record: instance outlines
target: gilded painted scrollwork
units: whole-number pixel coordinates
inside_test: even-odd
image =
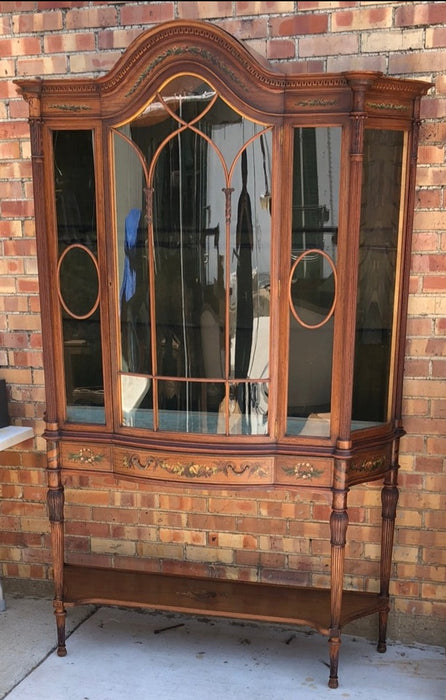
[[[50,109],[58,110],[76,112],[89,111],[92,109],[88,105],[68,104],[53,104]]]
[[[94,464],[102,461],[106,457],[102,454],[93,452],[90,448],[80,448],[78,452],[68,454],[67,456],[69,460],[83,464]]]
[[[192,46],[188,47],[173,47],[165,51],[154,58],[140,75],[130,90],[126,93],[126,97],[130,97],[153,71],[156,68],[166,60],[172,57],[179,56],[183,56],[189,54],[211,64],[233,81],[239,84],[243,89],[247,86],[229,69],[227,65],[221,63],[211,51]]]
[[[366,105],[368,108],[378,110],[390,110],[402,112],[407,112],[409,109],[408,105],[392,103],[379,102],[381,103],[373,102],[367,102]]]
[[[136,453],[129,455],[124,455],[122,459],[122,465],[125,470],[148,471],[156,472],[157,470],[161,470],[170,475],[176,477],[191,479],[203,478],[208,479],[217,476],[253,476],[264,478],[268,477],[268,472],[264,468],[261,462],[255,462],[237,463],[232,461],[222,460],[218,460],[208,463],[195,460],[188,461],[182,460],[177,461],[151,455],[142,457]]]
[[[320,107],[333,106],[337,103],[336,99],[318,98],[314,98],[310,99],[302,99],[297,101],[296,104],[299,107]]]
[[[381,469],[384,465],[386,460],[384,455],[379,456],[366,458],[352,463],[349,470],[350,473],[363,474],[373,474]]]
[[[323,470],[317,468],[310,462],[298,462],[291,466],[283,466],[282,469],[287,475],[295,478],[298,480],[309,480],[314,479],[319,477],[323,474]]]

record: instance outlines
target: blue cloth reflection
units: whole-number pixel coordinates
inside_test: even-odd
[[[136,270],[133,262],[134,256],[134,252],[136,248],[138,228],[141,215],[141,209],[133,208],[128,213],[125,220],[125,237],[124,248],[125,254],[123,279],[121,287],[121,302],[124,301],[128,302],[134,295],[136,291]]]

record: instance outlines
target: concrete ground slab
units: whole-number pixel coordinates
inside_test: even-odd
[[[7,620],[0,614],[1,674],[0,698],[11,700],[152,700],[244,700],[249,697],[258,700],[346,700],[382,700],[386,697],[396,700],[445,700],[446,672],[444,648],[433,646],[389,644],[387,654],[377,654],[374,642],[348,635],[343,636],[339,674],[340,684],[337,690],[328,689],[328,641],[318,633],[268,625],[117,608],[76,608],[68,610],[68,625],[71,632],[67,642],[68,655],[62,659],[55,654],[55,623],[50,601],[31,599],[8,599]]]
[[[41,597],[26,597],[7,595],[5,611],[0,613],[0,699],[6,696],[7,692],[44,660],[55,648],[55,618],[53,611],[52,601]],[[89,616],[94,609],[88,606],[74,609],[67,620],[67,629],[69,634],[84,620]]]

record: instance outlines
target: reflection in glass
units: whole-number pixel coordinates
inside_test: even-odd
[[[308,328],[315,329],[326,324],[333,312],[336,299],[336,269],[333,260],[321,250],[310,249],[303,252],[298,256],[291,269],[289,283],[290,309],[294,317],[300,325]],[[332,273],[325,276],[323,284],[315,284],[310,265],[317,261],[321,267],[325,262],[331,269]]]
[[[334,274],[336,259],[338,221],[341,129],[337,127],[295,128],[294,135],[292,246],[290,260],[290,311],[287,434],[329,436],[330,426],[333,330],[333,318],[332,313],[336,290]]]
[[[268,384],[251,382],[242,387],[230,385],[228,401],[224,400],[225,382],[187,382],[177,379],[158,380],[160,401],[159,414],[159,430],[166,431],[230,435],[264,435],[267,431],[268,399]],[[188,411],[177,407],[181,404],[178,398],[184,395],[188,391],[192,409]],[[238,396],[249,396],[250,411],[242,412]],[[133,425],[142,425],[143,411],[136,411],[137,418]],[[149,427],[147,418],[143,427]],[[203,405],[206,410],[200,410]]]
[[[256,405],[256,382],[239,384],[234,398],[228,388],[235,378],[269,381],[270,190],[271,133],[262,126],[242,117],[217,96],[211,86],[193,76],[183,75],[169,81],[133,122],[115,130],[114,147],[119,279],[121,294],[121,369],[124,374],[142,375],[153,380],[136,413],[153,410],[154,430],[217,433],[219,418],[227,416],[233,399],[243,417],[241,433],[268,433],[267,410],[259,422]],[[130,319],[124,313],[123,301],[138,301]],[[128,215],[134,213],[133,231],[129,236]]]
[[[149,428],[153,428],[153,418],[151,388],[151,380],[147,377],[129,374],[121,374],[121,403],[123,419],[123,424],[127,426],[132,426]]]
[[[66,248],[59,261],[59,276],[60,300],[68,314],[74,317],[86,317],[91,314],[98,300],[99,286],[99,281],[95,262],[88,250],[77,245]]]
[[[93,135],[91,131],[53,131],[54,169],[59,259],[60,263],[60,293],[66,307],[61,306],[62,328],[64,344],[65,386],[67,406],[67,421],[100,424],[105,423],[101,340],[100,329],[100,312],[95,303],[98,293],[98,277],[96,267],[86,249],[97,259],[96,207],[95,196],[95,178],[93,154]],[[60,260],[66,250],[66,255]]]
[[[268,376],[270,299],[270,201],[261,198],[269,191],[267,183],[259,188],[258,178],[265,165],[265,146],[269,149],[268,140],[263,134],[250,143],[243,151],[235,169],[233,183],[234,190],[233,201],[237,207],[231,228],[230,327],[231,352],[230,357],[230,376],[236,378],[260,378]]]
[[[144,174],[140,157],[134,145],[119,134],[115,134],[114,143],[115,164],[117,245],[119,282],[119,301],[121,332],[122,371],[126,372],[151,374],[149,292],[148,273],[147,230],[144,201]],[[121,130],[129,139],[129,128]]]
[[[217,383],[197,382],[169,379],[159,381],[159,429],[165,431],[197,433],[217,433],[219,410],[222,395],[224,395],[224,386]],[[185,398],[187,395],[190,409],[181,408],[186,405]]]
[[[238,383],[231,383],[229,387],[229,398],[225,405],[220,406],[218,422],[218,433],[232,435],[262,435],[267,434],[268,408],[269,386],[268,382],[243,382]]]
[[[403,132],[365,129],[361,211],[356,336],[353,401],[353,427],[359,428],[372,423],[385,422],[388,416],[389,386],[395,293],[395,278],[400,224],[399,219],[402,177]]]

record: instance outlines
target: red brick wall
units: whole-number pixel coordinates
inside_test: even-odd
[[[34,426],[37,437],[19,448],[0,453],[0,572],[5,577],[45,579],[52,577],[45,497],[46,486],[43,429],[44,395],[27,108],[11,81],[18,76],[98,76],[111,68],[128,43],[146,27],[174,18],[201,18],[217,23],[286,70],[302,71],[381,70],[386,74],[431,80],[435,86],[423,102],[404,391],[404,421],[408,434],[402,441],[400,495],[393,570],[394,636],[423,641],[430,629],[429,641],[442,642],[446,604],[445,566],[446,342],[446,161],[446,2],[276,2],[0,2],[0,377],[7,379],[11,421]],[[301,582],[328,585],[329,547],[327,540],[328,497],[315,491],[304,501],[285,492],[241,492],[230,495],[169,487],[158,493],[146,491],[142,486],[104,477],[91,480],[83,474],[66,481],[67,540],[70,561],[82,562],[88,557],[100,564],[152,566],[174,571],[183,559],[193,572],[255,579],[260,576],[281,582],[291,575]],[[352,490],[346,585],[377,590],[380,504],[378,488]]]

